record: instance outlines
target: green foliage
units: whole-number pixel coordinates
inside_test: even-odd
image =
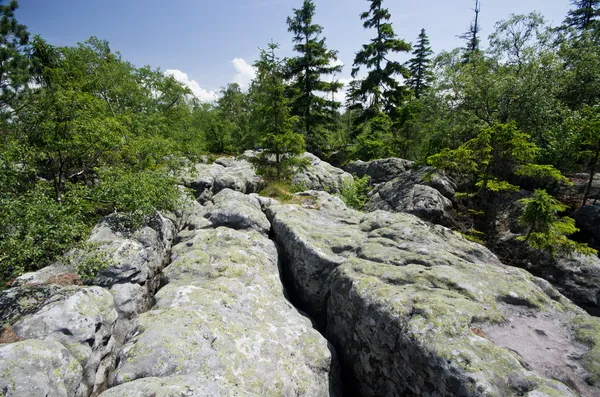
[[[551,196],[544,190],[537,189],[531,198],[522,199],[519,202],[525,206],[523,213],[518,220],[521,225],[528,228],[528,234],[519,238],[520,240],[525,241],[533,248],[545,251],[549,253],[554,257],[559,253],[569,255],[576,253],[587,255],[597,254],[597,252],[589,247],[585,244],[578,243],[567,238],[567,236],[577,232],[574,219],[567,217],[559,218],[557,214],[565,210],[566,206],[562,204]]]
[[[402,40],[397,38],[390,22],[391,16],[388,10],[382,7],[382,0],[369,0],[370,6],[369,11],[361,13],[364,29],[375,29],[375,37],[367,44],[363,45],[360,51],[356,53],[352,71],[352,77],[356,78],[363,67],[368,70],[366,77],[357,81],[348,92],[350,109],[360,111],[357,120],[358,125],[377,117],[382,112],[389,116],[396,111],[397,107],[407,95],[407,88],[401,85],[395,77],[400,76],[406,79],[410,76],[408,69],[400,63],[390,59],[392,54],[411,51],[411,45]]]
[[[25,272],[39,269],[52,263],[57,256],[87,237],[92,225],[88,220],[84,209],[79,206],[76,201],[67,200],[61,204],[57,203],[48,184],[39,181],[32,190],[18,196],[6,195],[0,199],[0,281],[4,282]]]
[[[113,255],[106,247],[98,243],[86,242],[79,245],[73,256],[66,258],[76,265],[77,273],[84,282],[91,283],[99,273],[114,264]]]
[[[253,82],[257,111],[262,116],[258,124],[263,132],[261,143],[263,150],[254,158],[250,159],[258,174],[269,180],[280,181],[289,180],[296,170],[306,164],[308,160],[298,156],[304,152],[304,136],[295,132],[295,126],[297,122],[297,117],[291,115],[289,100],[285,95],[286,87],[284,81],[283,67],[285,63],[274,54],[279,44],[270,43],[268,51],[261,50],[261,59],[254,64],[258,71],[257,79]]]
[[[16,99],[26,90],[26,85],[31,76],[30,72],[31,64],[25,52],[27,46],[29,42],[29,34],[26,26],[18,23],[15,17],[15,12],[18,8],[18,2],[15,0],[11,0],[9,4],[5,5],[0,4],[0,116],[5,117],[10,115],[11,111],[8,107],[14,104]]]
[[[357,210],[362,210],[369,199],[368,194],[371,189],[370,186],[370,177],[366,176],[359,178],[355,176],[352,182],[345,182],[340,189],[340,196],[346,205]]]
[[[413,52],[413,57],[408,61],[407,66],[411,77],[406,84],[413,90],[416,98],[420,98],[424,90],[430,88],[433,77],[433,74],[431,70],[431,64],[432,62],[430,58],[433,53],[431,49],[429,39],[424,28],[422,29]]]
[[[97,172],[101,182],[96,188],[90,200],[95,201],[100,207],[104,207],[108,210],[122,214],[121,219],[123,226],[129,229],[135,229],[149,222],[154,216],[156,211],[170,211],[176,208],[182,193],[178,188],[175,179],[168,176],[165,171],[146,170],[135,172],[126,169],[116,168],[105,168]]]
[[[294,9],[294,16],[287,19],[289,31],[293,33],[294,50],[300,55],[288,60],[286,77],[293,79],[289,90],[293,97],[292,106],[293,114],[298,117],[300,128],[305,137],[307,149],[314,154],[321,155],[329,149],[330,143],[329,133],[334,129],[335,119],[341,104],[329,96],[325,97],[323,93],[335,94],[342,88],[342,84],[335,81],[325,81],[324,77],[341,72],[343,66],[331,64],[337,60],[337,52],[328,49],[325,42],[325,38],[321,38],[323,27],[312,22],[315,14],[315,6],[312,0],[305,0],[301,9]]]

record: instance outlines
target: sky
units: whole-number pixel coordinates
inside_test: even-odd
[[[94,36],[109,42],[112,50],[120,52],[124,59],[138,66],[149,65],[162,70],[190,87],[196,96],[203,100],[214,100],[221,88],[234,81],[246,88],[254,75],[252,64],[258,57],[260,48],[265,48],[271,40],[281,44],[281,57],[293,55],[292,35],[287,30],[286,18],[292,15],[294,8],[300,8],[304,0],[19,0],[20,7],[16,14],[18,21],[26,25],[31,33],[39,34],[51,44],[59,46],[74,45]],[[409,42],[414,42],[422,28],[426,29],[434,51],[450,50],[464,44],[456,37],[466,31],[473,17],[474,0],[384,0],[383,4],[391,12],[393,28],[399,37]],[[344,82],[349,81],[351,68],[355,53],[372,38],[373,32],[363,29],[359,15],[369,7],[368,0],[314,0],[317,9],[314,22],[323,26],[328,47],[338,51],[339,60],[345,68],[336,78]],[[481,15],[482,35],[487,38],[498,21],[508,18],[510,14],[524,14],[539,11],[551,25],[560,24],[570,8],[569,0],[481,0]],[[409,60],[409,54],[400,56],[400,60]]]

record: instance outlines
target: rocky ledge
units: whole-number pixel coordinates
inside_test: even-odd
[[[285,253],[285,276],[300,306],[318,319],[328,338],[336,348],[348,376],[362,396],[590,396],[599,395],[600,321],[574,305],[547,282],[519,269],[505,266],[488,250],[443,227],[426,223],[409,214],[397,214],[381,211],[365,214],[348,209],[339,200],[321,192],[308,192],[313,202],[312,210],[291,205],[272,205],[267,210],[275,237]]]

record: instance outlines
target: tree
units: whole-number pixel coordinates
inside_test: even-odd
[[[480,41],[479,34],[481,29],[480,22],[480,14],[481,10],[480,5],[480,0],[475,0],[475,7],[473,10],[475,14],[474,19],[471,23],[467,32],[458,37],[467,41],[466,46],[464,52],[464,61],[468,62],[473,54],[479,51],[480,45]]]
[[[413,57],[407,64],[410,75],[407,85],[414,91],[416,98],[420,98],[424,90],[430,87],[431,80],[433,79],[433,74],[431,70],[431,60],[430,58],[433,53],[431,49],[429,39],[424,28],[419,35],[416,47],[413,52]]]
[[[239,153],[246,149],[254,148],[253,140],[249,134],[249,111],[248,96],[241,89],[238,83],[229,83],[227,87],[221,90],[221,96],[217,101],[217,106],[216,110],[221,121],[228,124],[227,128],[231,139],[231,146]]]
[[[361,13],[364,29],[372,29],[376,30],[376,36],[357,53],[353,64],[352,77],[356,79],[363,66],[367,71],[366,77],[357,80],[350,88],[348,92],[348,102],[352,104],[348,109],[357,111],[358,115],[355,120],[356,126],[355,130],[363,135],[358,141],[357,152],[365,161],[391,154],[392,139],[391,135],[393,123],[392,117],[407,96],[407,89],[396,79],[396,75],[406,79],[410,76],[408,69],[400,63],[389,59],[389,54],[410,51],[412,46],[397,37],[390,22],[391,16],[388,10],[382,7],[382,0],[369,0],[370,4],[369,11]]]
[[[575,8],[569,11],[568,15],[563,23],[567,27],[574,28],[577,32],[582,32],[586,30],[593,30],[598,29],[598,24],[600,16],[600,0],[571,0],[571,3]]]
[[[306,140],[307,150],[320,155],[327,149],[328,139],[327,134],[329,129],[335,121],[331,109],[337,110],[342,104],[323,95],[323,93],[334,93],[342,89],[342,84],[335,81],[324,81],[323,76],[331,75],[342,71],[342,65],[333,65],[332,61],[337,61],[337,52],[327,49],[324,38],[320,38],[323,29],[320,25],[312,23],[315,12],[315,6],[312,0],[305,0],[301,9],[294,9],[294,16],[287,18],[288,30],[294,34],[293,42],[295,43],[294,50],[301,55],[288,60],[289,73],[285,76],[293,79],[291,90],[293,94],[293,114],[299,118],[302,131]]]
[[[525,241],[533,248],[545,251],[549,253],[554,257],[559,253],[569,255],[573,253],[578,253],[586,255],[594,255],[598,252],[584,244],[578,243],[567,238],[567,236],[575,233],[579,230],[575,226],[575,220],[569,217],[558,218],[558,213],[566,210],[567,207],[551,196],[544,190],[537,189],[534,193],[532,197],[519,200],[525,207],[522,214],[518,219],[519,224],[528,228],[527,235],[519,237],[520,241]]]
[[[592,188],[597,169],[600,165],[600,106],[592,107],[585,107],[582,111],[576,122],[576,134],[579,145],[579,155],[587,164],[589,176],[587,185],[583,197],[582,206],[586,206]]]
[[[353,100],[358,101],[357,105],[363,110],[364,116],[367,120],[382,111],[389,115],[405,94],[405,88],[394,78],[399,75],[406,79],[410,76],[408,69],[399,62],[389,60],[389,53],[410,52],[411,45],[398,38],[394,32],[390,22],[391,16],[388,10],[382,7],[382,0],[367,0],[371,3],[369,11],[361,13],[361,19],[365,21],[363,25],[365,29],[375,29],[376,35],[369,44],[363,45],[361,50],[357,53],[353,64],[352,77],[356,78],[363,67],[367,68],[367,76],[360,81],[360,85],[350,93]]]
[[[8,5],[0,5],[0,110],[5,115],[14,99],[22,92],[30,78],[30,63],[25,53],[25,49],[29,42],[29,34],[26,26],[18,23],[14,14],[18,7],[18,2],[15,0],[11,0]]]
[[[271,180],[279,181],[288,180],[296,167],[302,163],[298,156],[304,151],[304,137],[294,131],[298,118],[291,115],[290,101],[286,96],[286,86],[284,82],[284,69],[285,61],[280,59],[274,52],[279,48],[278,44],[270,43],[267,50],[261,50],[260,58],[254,65],[257,69],[257,77],[252,83],[252,89],[255,93],[255,111],[259,118],[257,127],[264,133],[261,140],[263,151],[255,158],[251,159],[258,173]]]

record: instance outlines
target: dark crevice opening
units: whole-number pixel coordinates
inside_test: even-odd
[[[309,305],[302,301],[301,297],[294,285],[294,279],[288,265],[289,261],[282,245],[277,242],[275,234],[271,227],[268,237],[275,243],[278,253],[278,267],[285,297],[298,311],[302,315],[311,320],[314,329],[316,330],[328,341],[332,355],[339,365],[338,372],[343,397],[363,397],[359,390],[359,384],[354,374],[352,367],[352,363],[346,361],[339,353],[339,347],[334,345],[327,334],[327,314],[318,315]],[[336,381],[330,376],[331,396],[336,396],[333,392],[335,388]],[[336,369],[332,367],[330,370],[330,375],[335,375]],[[329,292],[325,300],[329,300]]]

